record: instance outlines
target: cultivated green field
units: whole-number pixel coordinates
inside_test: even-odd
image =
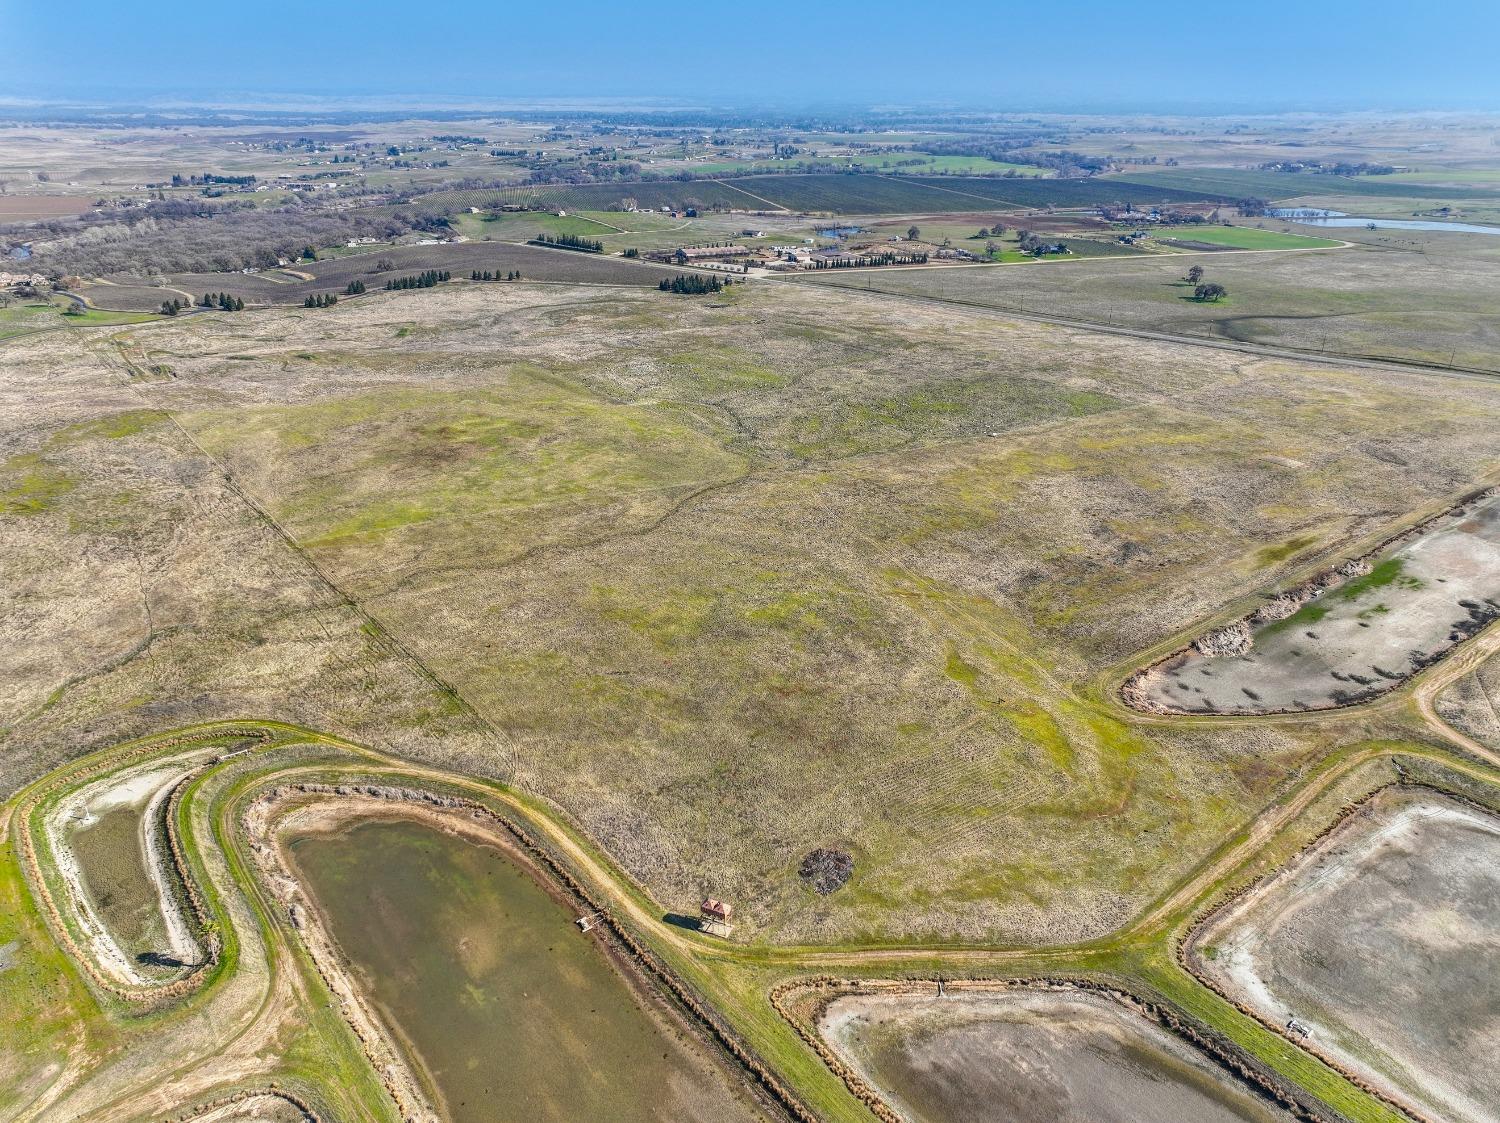
[[[1152,232],[1160,241],[1177,240],[1194,243],[1204,243],[1238,249],[1305,249],[1333,247],[1340,244],[1339,240],[1286,233],[1280,230],[1272,230],[1241,226],[1203,226],[1161,228]]]
[[[619,232],[618,226],[579,215],[559,216],[545,212],[523,212],[519,213],[504,213],[460,214],[451,221],[460,234],[474,241],[487,240],[521,242],[546,234],[556,235],[569,234],[594,238]]]
[[[61,296],[43,299],[12,300],[7,307],[0,307],[0,340],[41,330],[71,327],[93,327],[139,323],[150,318],[146,316],[100,310],[90,308],[70,313],[74,303]]]

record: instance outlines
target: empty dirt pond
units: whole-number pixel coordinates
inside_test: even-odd
[[[64,801],[55,814],[54,840],[56,855],[86,931],[94,937],[94,949],[106,971],[127,983],[138,983],[174,973],[180,966],[196,963],[203,954],[184,923],[171,876],[160,826],[170,790],[191,771],[190,763],[134,769],[85,788]]]
[[[763,1117],[705,1045],[623,975],[594,935],[580,933],[571,914],[507,853],[411,819],[382,818],[292,838],[289,850],[299,879],[385,1021],[391,1026],[446,1117],[458,1123],[596,1120],[719,1119],[735,1123]]]
[[[1195,1047],[1110,997],[1091,993],[1016,989],[997,992],[957,992],[945,996],[855,995],[834,999],[821,1018],[820,1030],[840,1056],[912,1123],[1105,1123],[1270,1123],[1292,1118]]]
[[[1274,599],[1248,618],[1200,638],[1193,646],[1135,675],[1122,693],[1131,705],[1156,712],[1254,714],[1328,708],[1365,701],[1389,691],[1500,616],[1500,496],[1493,495],[1443,516],[1361,562],[1349,564],[1323,588],[1296,590]]]
[[[1500,883],[1500,817],[1422,789],[1391,789],[1381,793],[1278,875],[1205,925],[1188,946],[1195,969],[1221,990],[1282,1027],[1292,1018],[1309,1030],[1307,1043],[1430,1118],[1474,1122],[1500,1119]]]

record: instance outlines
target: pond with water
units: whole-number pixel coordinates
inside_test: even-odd
[[[628,981],[594,936],[580,933],[569,910],[510,854],[411,819],[379,817],[331,832],[305,833],[290,842],[291,862],[359,981],[410,1056],[414,1067],[453,1123],[604,1119],[620,1121],[715,1118],[737,1122],[761,1117],[707,1047]]]
[[[1355,228],[1374,226],[1378,229],[1387,229],[1474,233],[1500,235],[1500,226],[1493,226],[1425,219],[1396,219],[1350,216],[1342,212],[1313,208],[1273,208],[1266,212],[1269,216],[1288,219],[1299,224],[1328,227]]]

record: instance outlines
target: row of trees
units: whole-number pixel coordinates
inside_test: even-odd
[[[929,254],[925,252],[904,254],[890,251],[847,258],[815,259],[810,263],[813,270],[900,265],[925,264],[929,261]]]
[[[185,175],[173,173],[170,184],[174,187],[197,186],[218,184],[229,185],[250,185],[255,183],[258,178],[254,175],[235,176],[204,172],[206,173]]]
[[[330,307],[338,303],[338,297],[335,293],[308,295],[304,301],[303,306],[309,308],[321,308]]]
[[[365,283],[361,280],[356,279],[349,282],[346,286],[345,291],[345,295],[357,295],[365,293],[367,291]]]
[[[386,281],[385,290],[403,290],[435,287],[438,283],[447,281],[451,279],[450,271],[431,269],[415,275],[411,275]]]
[[[683,294],[699,295],[719,292],[733,283],[732,277],[721,280],[716,276],[694,275],[679,275],[674,278],[664,278],[658,286],[661,291]]]
[[[543,234],[531,241],[534,243],[583,252],[596,253],[601,253],[604,247],[602,241],[571,234],[563,234],[555,235]]]
[[[471,281],[502,281],[499,271],[481,270],[474,270],[471,274]],[[506,273],[503,280],[507,281],[520,280],[522,276],[518,270],[513,270]]]
[[[215,308],[226,311],[243,311],[245,306],[243,299],[224,292],[217,293],[205,293],[199,302],[200,306],[206,309],[211,309]]]

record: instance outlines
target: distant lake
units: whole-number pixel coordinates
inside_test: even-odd
[[[821,236],[837,238],[844,238],[863,232],[863,227],[852,226],[836,226],[816,229],[816,233]]]
[[[1266,211],[1269,216],[1289,219],[1299,224],[1347,228],[1366,227],[1372,224],[1379,229],[1388,229],[1463,232],[1500,235],[1500,226],[1492,226],[1434,220],[1367,218],[1347,215],[1342,212],[1309,208],[1277,208]]]

